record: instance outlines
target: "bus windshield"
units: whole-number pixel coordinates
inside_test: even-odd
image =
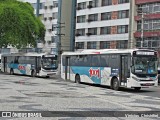
[[[151,57],[147,56],[139,56],[137,57],[133,57],[133,67],[132,65],[133,69],[133,73],[140,74],[157,74],[157,66],[158,62],[156,57],[153,57],[149,56]]]
[[[52,69],[57,69],[58,65],[57,60],[56,60],[52,58],[46,57],[47,58],[43,58],[42,61],[42,68],[47,70]]]

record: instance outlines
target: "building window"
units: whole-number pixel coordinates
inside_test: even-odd
[[[52,36],[51,39],[51,43],[56,43],[58,38],[56,37],[58,36]]]
[[[129,3],[129,0],[118,0],[118,3],[121,4],[125,3]]]
[[[58,28],[57,24],[53,24],[52,27],[52,31],[57,31],[57,26]]]
[[[144,48],[152,48],[150,49],[160,48],[160,40],[159,42],[160,38],[160,37],[150,37],[142,39],[144,40],[143,45]],[[136,43],[136,47],[141,47],[141,38],[137,38],[136,40],[137,42]]]
[[[149,31],[160,30],[160,20],[156,19],[158,20],[146,20],[144,21],[143,30],[145,31]],[[137,31],[141,31],[141,21],[138,21],[137,24]]]
[[[94,21],[98,21],[98,14],[90,14],[88,17],[88,22]]]
[[[78,3],[78,5],[77,10],[86,9],[86,2],[81,2],[83,3]]]
[[[54,8],[58,7],[58,2],[57,1],[53,1],[53,6]]]
[[[141,13],[141,11],[147,14],[152,13],[160,13],[160,2],[155,2],[153,3],[149,3],[141,5],[138,5],[138,10],[139,8]]]
[[[39,5],[39,9],[43,9],[44,7],[44,3],[40,3]]]
[[[86,19],[86,16],[84,15],[82,16],[77,16],[77,23],[84,23]]]
[[[128,43],[128,41],[126,40],[122,41],[117,41],[117,43],[116,48],[119,49],[127,49]]]
[[[101,16],[101,20],[111,20],[111,12],[105,12],[107,13],[102,13]]]
[[[100,49],[109,49],[110,47],[110,42],[108,41],[101,41],[100,44]]]
[[[87,49],[96,49],[96,42],[87,42]]]
[[[84,42],[76,42],[76,49],[84,49]]]
[[[58,13],[56,12],[52,14],[52,18],[55,19],[59,18],[58,17]]]
[[[137,21],[137,31],[141,31],[141,21]]]
[[[92,0],[94,1],[89,1],[89,5],[88,8],[90,5],[90,8],[98,7],[98,4],[99,0]]]
[[[102,6],[107,6],[112,5],[112,0],[102,0]]]
[[[118,11],[118,19],[129,18],[129,10],[121,10],[123,11]]]
[[[77,29],[76,36],[85,36],[85,29]]]
[[[92,35],[97,35],[97,28],[89,28],[88,31],[89,34]]]
[[[44,3],[39,3],[39,9],[43,9],[44,7]],[[37,3],[32,3],[33,8],[36,9],[37,9]]]
[[[111,34],[111,27],[109,26],[107,27],[102,27],[100,28],[100,32],[101,36],[103,34]]]
[[[117,33],[119,34],[128,33],[128,25],[121,25],[123,26],[118,26]]]

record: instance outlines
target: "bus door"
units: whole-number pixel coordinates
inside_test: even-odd
[[[69,60],[70,60],[68,56],[66,56],[65,59],[65,80],[71,79],[70,78],[70,73]]]
[[[128,56],[126,55],[121,55],[121,57],[120,62],[121,60],[120,64],[121,62],[120,67],[121,67],[120,72],[120,81],[125,84],[121,84],[121,85],[125,85],[126,87],[127,83],[128,69]]]
[[[36,57],[36,64],[35,62],[36,66],[36,73],[39,73],[41,69],[41,57]]]
[[[3,66],[4,72],[7,72],[7,57],[3,57]]]

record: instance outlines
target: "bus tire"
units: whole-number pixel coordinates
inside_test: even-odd
[[[113,78],[113,82],[112,87],[114,90],[118,91],[120,87],[119,84],[119,82],[117,78]]]
[[[31,72],[31,77],[35,77],[36,75],[35,71],[33,69]]]
[[[14,70],[12,69],[10,69],[10,75],[14,75]]]
[[[134,87],[135,90],[138,91],[142,88],[140,87]]]
[[[80,83],[80,76],[77,74],[75,77],[75,83]]]

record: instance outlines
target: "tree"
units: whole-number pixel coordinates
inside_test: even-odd
[[[45,32],[45,27],[39,18],[34,15],[34,10],[30,3],[26,3],[15,0],[0,0],[0,47],[6,47],[9,45],[10,45],[17,48],[22,48],[27,46],[28,45],[33,46],[33,48],[36,44],[36,41],[37,39],[42,40],[44,40]]]

